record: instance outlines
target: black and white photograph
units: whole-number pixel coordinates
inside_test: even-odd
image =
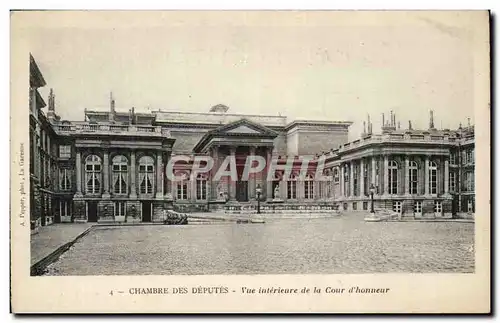
[[[26,224],[29,228],[29,275],[41,280],[57,277],[259,275],[476,274],[478,266],[476,237],[490,232],[476,230],[478,218],[490,217],[475,210],[490,210],[476,195],[476,166],[490,156],[480,156],[476,150],[477,138],[489,138],[489,124],[478,118],[478,111],[489,112],[489,98],[478,100],[478,73],[475,20],[488,29],[488,12],[424,12],[214,11],[145,12],[134,17],[134,12],[35,12],[13,13],[40,19],[40,23],[18,27],[18,37],[25,39],[28,86],[25,91],[27,106],[15,107],[28,111],[11,126],[25,128],[28,142],[24,143]],[[122,289],[125,294],[148,293],[141,287]],[[369,288],[359,287],[357,293],[376,293]],[[259,293],[281,293],[272,287]]]

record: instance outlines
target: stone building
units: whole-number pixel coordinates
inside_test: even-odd
[[[30,53],[30,74],[29,81],[30,85],[29,94],[29,130],[30,152],[30,218],[32,229],[42,225],[48,225],[54,222],[54,204],[56,193],[58,189],[56,178],[57,166],[58,160],[56,134],[51,123],[59,119],[54,112],[54,98],[52,92],[49,98],[49,103],[47,115],[42,111],[47,105],[39,93],[38,89],[45,86],[46,82],[33,56]]]
[[[474,127],[469,124],[466,128],[460,127],[456,130],[439,130],[435,128],[433,114],[431,110],[428,130],[413,130],[410,120],[407,129],[401,129],[400,123],[396,121],[396,116],[391,112],[388,122],[383,115],[381,134],[373,134],[370,120],[360,139],[345,143],[327,153],[327,167],[334,175],[334,191],[343,210],[368,210],[371,206],[371,196],[372,192],[375,207],[384,208],[411,215],[440,215],[448,213],[474,212]]]
[[[348,142],[348,132],[351,121],[288,120],[283,116],[247,115],[231,113],[228,107],[220,104],[212,107],[205,113],[158,111],[142,113],[133,108],[119,112],[111,94],[107,110],[84,110],[85,121],[63,121],[55,112],[55,95],[50,91],[47,117],[42,111],[45,105],[36,88],[46,85],[33,59],[32,69],[30,131],[33,198],[31,211],[39,226],[54,222],[140,222],[162,221],[165,208],[189,212],[254,212],[258,203],[262,211],[270,213],[321,212],[339,208],[347,210],[368,210],[373,190],[375,207],[389,208],[407,214],[425,214],[438,215],[474,210],[474,127],[470,126],[453,130],[435,130],[432,114],[428,130],[402,129],[392,113],[389,122],[384,121],[380,134],[373,134],[371,121],[359,140]],[[233,156],[237,180],[231,180],[229,176],[215,180],[215,171],[224,167],[228,156]],[[266,160],[265,168],[242,179],[249,156]],[[214,168],[204,172],[195,171],[196,158],[210,156],[214,162]],[[289,171],[284,169],[285,164],[291,166]],[[172,179],[169,172],[177,177]]]

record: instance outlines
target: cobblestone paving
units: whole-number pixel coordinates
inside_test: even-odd
[[[264,224],[227,224],[172,226],[146,226],[97,228],[78,242],[55,263],[49,267],[47,275],[140,275],[153,274],[157,275],[180,274],[303,274],[326,273],[390,273],[404,272],[425,273],[451,272],[474,273],[474,223],[414,223],[410,222],[402,223],[367,223],[359,216],[327,219],[302,219],[269,221]]]

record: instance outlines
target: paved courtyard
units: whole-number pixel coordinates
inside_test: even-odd
[[[56,262],[48,268],[47,275],[152,275],[187,274],[303,274],[326,273],[423,273],[454,272],[467,273],[474,272],[474,223],[432,222],[389,222],[365,223],[359,215],[350,217],[313,219],[285,219],[269,221],[264,224],[237,224],[231,223],[207,225],[169,226],[158,225],[95,228],[87,235],[81,239]]]

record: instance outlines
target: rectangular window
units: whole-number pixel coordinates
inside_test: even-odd
[[[348,204],[347,203],[343,203],[343,209],[346,210],[348,209]]]
[[[363,202],[363,210],[368,210],[368,202]]]
[[[450,163],[451,165],[455,165],[456,163],[456,154],[455,152],[451,152],[450,155]]]
[[[290,199],[296,199],[297,197],[297,181],[293,180],[291,180],[287,182],[287,198]]]
[[[394,201],[393,204],[393,211],[399,213],[401,213],[402,209],[402,202],[400,201]]]
[[[422,212],[422,201],[415,201],[414,209],[414,213],[419,214],[423,213]]]
[[[304,183],[304,195],[305,199],[313,199],[314,197],[314,182],[311,180],[306,180]]]
[[[60,145],[59,148],[59,156],[60,158],[64,158],[69,159],[71,156],[71,146],[69,145]]]
[[[353,202],[352,204],[352,208],[353,210],[357,210],[357,202]]]
[[[203,179],[199,179],[197,180],[196,191],[196,198],[199,200],[206,200],[207,198],[207,180]]]
[[[440,201],[435,201],[434,206],[434,212],[437,213],[442,213],[442,202]]]
[[[71,190],[70,170],[66,169],[60,169],[59,176],[60,186],[60,190],[63,191],[67,191]]]
[[[449,191],[454,192],[456,189],[456,173],[452,171],[452,172],[449,173]]]
[[[66,201],[60,201],[59,206],[60,212],[60,216],[62,217],[71,216],[71,206],[70,202]]]
[[[188,186],[186,181],[181,181],[177,183],[177,199],[180,200],[187,200],[187,192]]]
[[[126,202],[119,201],[121,202],[115,202],[114,209],[114,215],[117,216],[125,216],[126,214]]]
[[[474,191],[474,177],[472,172],[466,172],[465,175],[465,179],[466,191]]]

